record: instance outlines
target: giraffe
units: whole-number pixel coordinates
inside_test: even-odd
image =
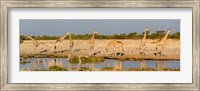
[[[40,42],[33,38],[29,36],[26,36],[26,38],[31,39],[32,42],[34,46],[34,52],[38,52],[36,51],[38,47],[40,52],[41,51],[43,51],[44,45],[44,43],[42,42]],[[41,47],[41,50],[40,49]]]
[[[46,42],[45,44],[44,42],[44,47],[47,51],[47,52],[55,47],[55,43],[53,42]],[[45,50],[44,49],[44,51],[45,51]]]
[[[63,43],[66,36],[69,35],[69,32],[66,32],[65,34],[58,39],[56,41],[54,47],[54,52],[56,52],[56,49],[60,49],[58,47],[62,46]]]
[[[109,46],[113,46],[115,50],[116,49],[119,49],[120,51],[120,55],[121,57],[123,52],[124,54],[123,43],[121,41],[113,40],[114,41],[110,41],[107,46],[106,49],[107,53],[108,52],[108,48]],[[116,55],[116,54],[115,53],[115,55]]]
[[[89,42],[90,46],[90,50],[94,49],[94,39],[96,32],[97,34],[96,29],[94,29],[92,35],[92,36]]]
[[[139,46],[140,55],[141,54],[146,55],[145,50],[146,46],[145,48],[146,44],[146,41],[147,31],[149,31],[148,27],[145,27],[144,29],[144,33],[143,38],[140,43]]]
[[[69,33],[69,39],[70,51],[74,51],[73,50],[74,43],[71,37],[70,31]]]
[[[40,42],[33,38],[29,36],[26,36],[26,38],[31,39],[33,43],[33,44],[35,47],[34,51],[35,50],[37,50],[37,48],[42,49],[40,50],[39,51],[40,54],[44,52],[49,52],[49,49],[50,51],[53,47],[54,49],[54,42]]]
[[[165,54],[160,54],[163,52],[164,48],[166,45],[166,41],[169,33],[173,31],[171,30],[173,29],[169,28],[168,29],[166,32],[164,37],[160,40],[156,42],[156,49],[157,53],[155,53],[153,54],[157,56],[157,54],[163,55]],[[158,52],[158,49],[160,47],[162,47],[161,51]]]

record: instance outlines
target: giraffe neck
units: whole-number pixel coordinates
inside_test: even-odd
[[[94,31],[91,39],[93,42],[95,34],[95,33]]]
[[[162,41],[166,41],[166,40],[168,36],[169,31],[167,31],[167,32],[163,38]]]
[[[71,36],[71,34],[69,34],[69,39],[71,41],[69,41],[71,45],[73,42]]]
[[[71,35],[70,33],[69,36],[70,42],[72,40]]]
[[[146,30],[144,30],[144,35],[142,41],[143,42],[145,42],[146,38]]]
[[[35,46],[36,45],[40,43],[36,40],[30,37],[27,37],[32,40]]]
[[[60,40],[64,40],[65,38],[68,34],[67,33],[60,38],[58,39]]]

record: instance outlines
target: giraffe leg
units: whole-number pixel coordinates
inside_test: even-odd
[[[93,50],[94,48],[94,46],[92,46],[91,45],[90,50]]]
[[[121,46],[119,49],[120,49],[120,55],[121,57],[123,52]]]
[[[140,54],[144,54],[142,52],[142,45],[140,43],[139,48],[139,50]]]
[[[33,50],[34,54],[36,53],[36,48],[35,46]]]
[[[156,52],[154,54],[156,57],[158,53],[159,54],[158,50],[159,46],[158,44],[156,47]]]
[[[163,46],[162,45],[161,56],[166,56],[164,53],[164,51],[165,47]]]
[[[144,52],[142,47],[140,50],[140,55],[144,55]]]
[[[36,46],[34,50],[35,52],[35,54],[37,54],[39,50],[38,51]]]
[[[158,46],[156,46],[156,51],[158,51]]]
[[[94,49],[94,45],[92,43],[90,46],[90,51]]]
[[[71,45],[71,51],[73,51],[73,45]]]
[[[112,52],[114,55],[115,57],[117,54],[116,48],[117,49],[114,45],[114,53]]]
[[[142,52],[143,56],[146,56],[145,51],[145,45],[143,45],[142,48]]]
[[[70,51],[72,51],[72,45],[70,45]]]
[[[54,53],[56,53],[57,46],[54,46]]]

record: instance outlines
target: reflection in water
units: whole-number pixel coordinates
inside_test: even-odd
[[[20,64],[20,67],[21,71],[180,71],[180,61],[170,60],[163,61],[159,60],[146,60],[128,61],[130,60],[123,61],[108,59],[104,61],[99,61],[89,60],[89,61],[83,58],[79,57],[77,60],[73,61],[68,61],[68,59],[66,58],[31,58],[26,60],[30,62],[28,62],[24,64]]]
[[[142,59],[140,68],[142,69],[146,69],[146,63],[144,59],[143,61]]]

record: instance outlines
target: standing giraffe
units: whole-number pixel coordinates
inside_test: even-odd
[[[90,50],[94,49],[94,39],[96,32],[97,34],[96,30],[95,28],[92,34],[92,36],[89,42],[90,46]]]
[[[26,36],[26,38],[31,39],[32,42],[34,46],[34,51],[36,52],[38,51],[36,51],[38,47],[40,52],[41,51],[43,51],[44,43],[42,43],[33,38],[29,36]],[[41,50],[40,49],[41,47]]]
[[[69,32],[66,32],[63,36],[56,40],[54,48],[54,53],[57,48],[58,50],[58,47],[62,46],[65,38],[68,34],[69,36]]]
[[[164,48],[166,45],[166,41],[169,33],[172,32],[171,28],[168,28],[168,29],[164,37],[160,40],[156,42],[156,49],[157,53],[153,53],[157,56],[157,54],[160,54],[161,56],[162,51],[163,53]],[[162,47],[161,51],[159,52],[158,53],[158,48],[161,47]],[[163,55],[163,54],[162,53],[162,55]]]
[[[113,46],[115,50],[116,49],[119,49],[120,53],[120,55],[121,57],[123,52],[124,54],[123,43],[121,41],[113,40],[114,41],[110,41],[107,46],[106,49],[107,53],[108,52],[108,48],[109,46]],[[116,55],[116,54],[115,53],[115,55]]]
[[[143,38],[140,43],[139,46],[140,54],[146,55],[145,50],[146,46],[145,48],[146,44],[146,41],[147,31],[149,31],[148,27],[145,27],[144,29],[144,33]]]
[[[70,51],[74,51],[73,50],[74,43],[71,37],[70,31],[69,33],[69,39]]]

